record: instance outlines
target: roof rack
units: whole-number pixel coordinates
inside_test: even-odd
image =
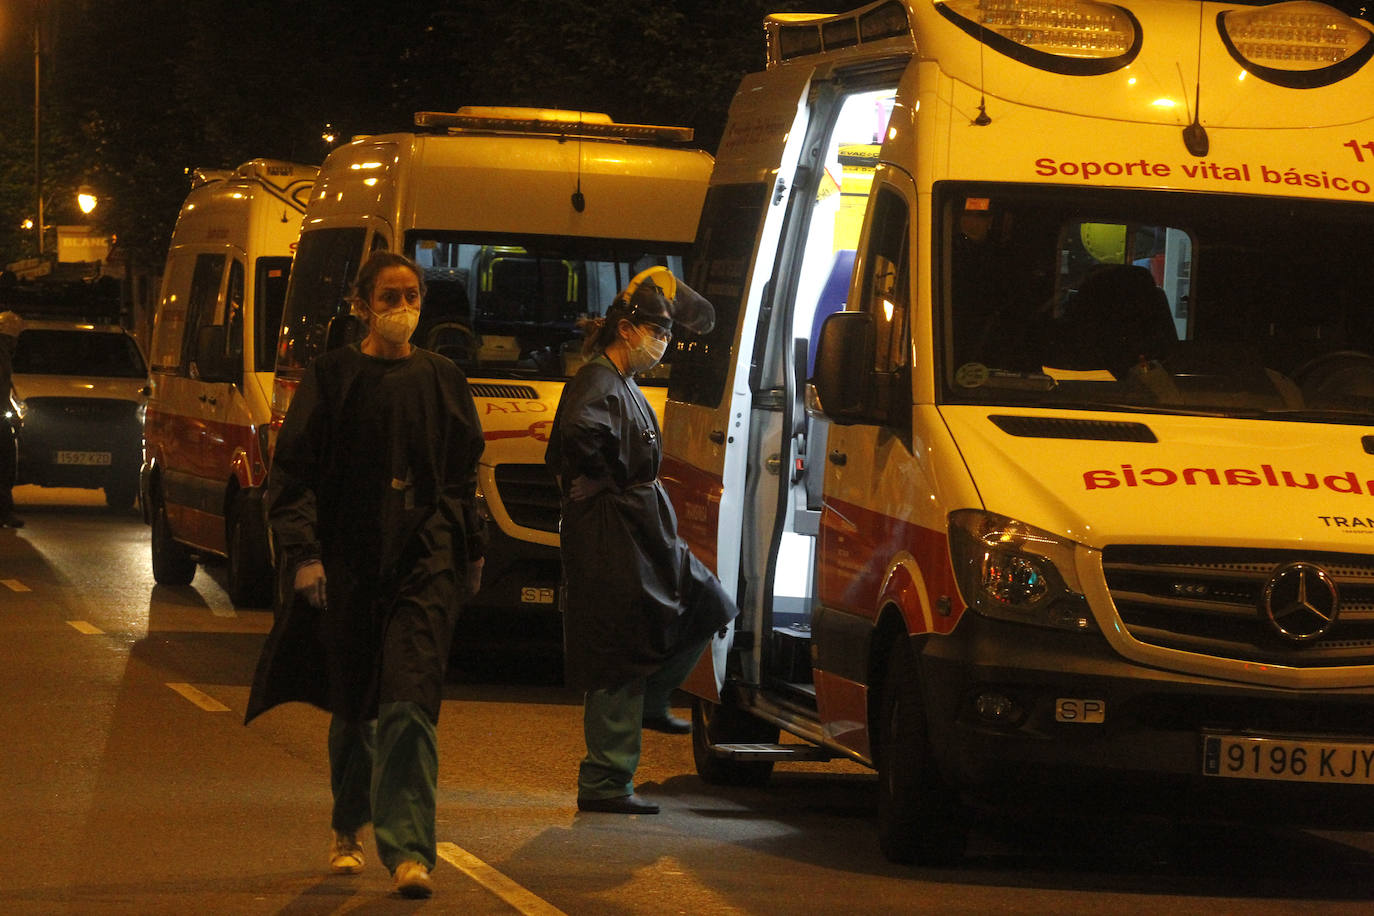
[[[439,130],[458,131],[462,130],[552,135],[563,137],[587,137],[666,142],[690,142],[694,137],[694,129],[686,127],[616,123],[605,113],[533,108],[467,106],[456,112],[420,111],[415,114],[415,125]]]

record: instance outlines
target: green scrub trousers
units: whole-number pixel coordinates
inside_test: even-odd
[[[578,797],[584,799],[605,799],[633,795],[633,779],[641,754],[643,718],[668,715],[670,694],[689,676],[710,638],[688,646],[666,660],[663,666],[647,677],[633,680],[614,690],[603,689],[587,691],[584,697],[584,734],[587,753],[580,765],[578,777]]]
[[[436,800],[438,767],[436,725],[420,705],[410,702],[381,703],[376,721],[357,723],[334,716],[330,723],[328,745],[334,803],[331,822],[335,832],[354,832],[371,822],[381,862],[391,872],[403,861],[417,861],[432,871],[436,864]]]

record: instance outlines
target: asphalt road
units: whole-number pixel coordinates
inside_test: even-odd
[[[97,491],[16,489],[26,529],[0,531],[0,913],[254,914],[397,913],[545,914],[1102,913],[1353,913],[1374,911],[1374,835],[1171,824],[1145,817],[1125,822],[981,815],[965,865],[941,870],[895,867],[882,860],[872,834],[874,777],[855,765],[782,765],[768,788],[726,790],[704,785],[693,773],[689,739],[646,734],[640,791],[664,805],[659,816],[579,815],[574,806],[574,779],[580,748],[580,698],[556,682],[547,646],[473,652],[450,679],[440,725],[439,863],[433,900],[399,900],[368,842],[369,867],[357,878],[326,875],[329,798],[322,713],[302,706],[276,709],[246,728],[241,724],[251,676],[271,612],[233,607],[222,589],[222,569],[201,569],[190,588],[155,587],[148,565],[148,530],[136,517],[111,515]]]

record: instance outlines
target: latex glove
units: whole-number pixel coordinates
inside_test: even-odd
[[[611,481],[607,479],[593,479],[582,474],[571,482],[569,494],[572,501],[582,501],[591,498],[611,486]]]
[[[0,335],[17,337],[23,328],[24,322],[21,316],[12,311],[0,312]]]
[[[322,562],[316,560],[301,564],[296,570],[293,583],[295,592],[313,607],[322,609],[326,607],[326,579],[325,572]]]
[[[481,587],[482,572],[484,567],[485,558],[480,558],[467,564],[467,577],[466,582],[467,598],[471,598],[477,594]]]

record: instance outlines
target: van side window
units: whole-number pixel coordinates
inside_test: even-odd
[[[672,342],[673,370],[669,385],[669,398],[710,407],[718,407],[724,394],[738,320],[748,288],[748,276],[761,214],[768,197],[768,187],[762,183],[711,187],[705,200],[692,260],[687,269],[687,283],[713,303],[716,315],[715,328],[702,337],[685,333]]]
[[[363,255],[366,229],[350,227],[315,231],[303,233],[291,272],[282,321],[275,368],[301,369],[317,354],[324,351],[329,325],[335,317],[348,314],[348,295]]]
[[[882,190],[876,201],[868,251],[864,261],[864,279],[860,309],[873,314],[876,333],[876,349],[875,368],[880,372],[891,372],[908,367],[910,359],[908,312],[910,283],[909,268],[909,211],[903,198],[889,190]]]
[[[235,260],[230,263],[229,277],[225,300],[225,312],[223,322],[226,327],[226,346],[229,354],[240,357],[243,351],[244,329],[245,273],[242,261]]]
[[[196,342],[200,328],[214,324],[226,259],[224,255],[204,254],[197,256],[188,298],[185,329],[182,346],[181,366],[185,369],[194,357]]]

